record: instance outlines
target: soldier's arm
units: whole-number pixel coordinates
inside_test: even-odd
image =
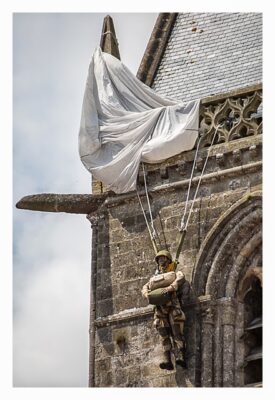
[[[142,291],[142,296],[146,298],[147,298],[149,291],[149,282],[147,282],[143,287],[141,293]]]
[[[170,286],[175,290],[173,291],[177,291],[179,287],[180,286],[184,283],[185,279],[185,275],[180,271],[176,272],[176,278],[172,284]]]
[[[184,283],[185,279],[185,278],[184,274],[180,271],[176,273],[176,279],[167,287],[162,290],[162,293],[173,292],[177,291],[180,286]]]

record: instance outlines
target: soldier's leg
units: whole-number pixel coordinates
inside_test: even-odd
[[[185,351],[185,342],[183,334],[184,327],[184,323],[183,321],[181,322],[176,322],[174,325],[174,330],[175,334],[174,338],[175,352],[176,363],[184,368],[186,368]]]
[[[172,349],[172,344],[170,338],[170,328],[168,327],[158,327],[157,330],[160,336],[161,340],[161,344],[164,352],[171,351]]]
[[[185,347],[185,341],[183,331],[184,333],[184,321],[174,321],[173,328],[173,339],[174,345],[177,349],[181,349]]]
[[[172,345],[170,337],[171,336],[171,332],[167,316],[166,314],[160,312],[160,309],[159,311],[155,316],[154,324],[160,336],[163,350],[163,361],[159,364],[160,368],[165,369],[172,370],[173,368],[173,364],[171,359],[171,355]]]
[[[169,321],[171,326],[173,340],[174,344],[176,363],[184,368],[186,368],[185,354],[185,349],[184,328],[184,319],[185,321],[184,315],[182,311],[177,309],[172,311],[170,315]]]
[[[168,327],[159,327],[157,329],[160,336],[163,350],[163,360],[159,365],[161,369],[164,369],[171,370],[174,368],[172,363],[171,356],[172,344],[170,338],[170,328]]]

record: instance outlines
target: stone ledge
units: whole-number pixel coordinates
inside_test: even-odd
[[[153,314],[154,307],[150,305],[148,305],[148,306],[140,308],[136,308],[128,309],[122,311],[116,314],[110,315],[106,317],[100,317],[95,320],[95,323],[96,327],[100,327],[108,325],[114,323],[123,321],[127,321],[133,319]]]
[[[262,165],[262,161],[258,161],[256,162],[230,168],[209,173],[203,176],[201,180],[203,182],[214,179],[215,180],[219,180],[224,177],[239,174],[244,174],[248,171],[253,172],[259,169]],[[189,178],[182,181],[165,184],[151,188],[150,192],[156,192],[160,190],[168,189],[172,188],[176,188],[180,186],[187,186],[189,183]],[[192,183],[195,183],[199,181],[200,177],[201,176],[197,176],[193,178]]]
[[[230,168],[223,170],[217,171],[207,174],[203,176],[201,182],[204,183],[208,181],[219,180],[225,177],[232,176],[249,173],[256,171],[261,169],[262,165],[262,161],[259,161],[235,167]],[[131,200],[136,199],[136,192],[131,192],[126,194],[118,195],[115,197],[108,197],[103,204],[103,208],[105,206],[108,208],[115,206],[120,203],[126,202]],[[168,191],[177,189],[183,187],[188,187],[189,183],[189,179],[185,179],[180,181],[174,182],[152,187],[149,190],[150,193],[156,193],[163,190]],[[197,176],[193,178],[193,185],[201,178]],[[145,195],[145,191],[140,191],[140,196]]]
[[[201,100],[201,105],[207,105],[218,102],[218,101],[225,100],[226,98],[239,96],[249,94],[252,92],[261,90],[262,88],[262,82],[257,84],[241,88],[238,88],[228,92],[219,94],[212,96],[206,97]]]
[[[210,152],[209,158],[213,157],[220,153],[227,154],[232,153],[236,150],[240,150],[247,151],[253,146],[262,146],[262,135],[256,135],[254,136],[248,136],[247,138],[243,138],[225,143],[215,144],[212,148]],[[171,167],[178,164],[180,161],[191,162],[194,160],[196,150],[192,150],[187,152],[181,153],[168,159],[161,163],[151,164],[146,164],[146,169],[149,174],[152,171],[158,170],[165,167]],[[206,158],[208,152],[208,148],[201,148],[198,152],[198,158]]]
[[[98,328],[114,324],[118,322],[122,322],[149,316],[153,314],[154,310],[154,306],[149,305],[145,307],[128,309],[122,311],[116,314],[110,315],[106,317],[100,317],[95,320],[95,326]],[[201,296],[195,301],[191,301],[185,305],[184,309],[196,306],[202,304],[207,304],[212,300],[210,296]]]

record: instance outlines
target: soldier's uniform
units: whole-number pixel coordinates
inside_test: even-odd
[[[182,300],[186,295],[190,287],[189,283],[185,279],[184,274],[179,270],[176,274],[176,279],[169,285],[173,288],[170,299],[166,304],[155,306],[154,317],[154,324],[161,338],[161,341],[164,353],[164,362],[160,364],[160,368],[173,369],[173,366],[171,362],[171,352],[174,348],[176,361],[180,365],[185,366],[184,354],[185,342],[183,334],[184,328],[185,315],[181,308],[182,304]],[[154,277],[153,277],[143,286],[142,293],[145,297],[152,290]]]

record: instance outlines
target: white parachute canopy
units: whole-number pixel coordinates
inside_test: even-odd
[[[98,47],[94,53],[90,64],[84,96],[79,137],[79,152],[81,160],[94,177],[116,193],[123,193],[135,190],[138,171],[140,162],[153,163],[159,163],[168,158],[194,147],[198,134],[199,112],[199,100],[184,103],[160,96],[147,86],[137,79],[123,63],[111,55],[103,52]]]

